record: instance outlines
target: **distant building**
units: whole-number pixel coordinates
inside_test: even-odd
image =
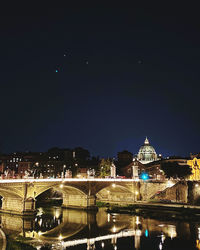
[[[76,177],[79,178],[87,178],[88,176],[88,169],[86,168],[78,168],[78,172]]]
[[[134,159],[130,164],[125,167],[121,169],[122,174],[126,177],[129,178],[138,179],[140,174],[141,173],[145,171],[145,165],[140,162],[136,159]]]
[[[23,177],[27,171],[28,173],[33,165],[33,163],[31,162],[19,162],[18,165],[18,175],[21,177]]]
[[[1,161],[0,164],[0,173],[4,173],[5,167],[6,167],[4,162]]]
[[[145,164],[145,170],[149,175],[151,179],[158,180],[165,180],[165,174],[162,169],[161,167],[162,163],[172,163],[177,162],[180,166],[182,165],[186,165],[187,161],[185,158],[179,158],[171,157],[173,158],[167,157],[169,158],[155,161]]]
[[[146,136],[145,142],[144,140],[144,145],[141,146],[138,153],[137,157],[138,161],[139,161],[143,164],[145,164],[158,160],[158,159],[155,149],[150,145],[149,141]]]
[[[200,159],[197,159],[195,156],[192,160],[188,160],[187,162],[187,166],[188,165],[192,167],[192,175],[190,175],[189,179],[193,181],[197,181],[200,180]]]
[[[196,154],[190,153],[190,158],[192,159],[196,158],[199,159],[200,157],[200,152],[198,153],[194,153]]]
[[[161,181],[162,181],[166,180],[165,175],[161,167],[162,163],[169,162],[169,163],[172,162],[172,163],[177,162],[180,166],[181,168],[181,165],[186,165],[187,163],[187,159],[182,158],[178,158],[172,157],[174,158],[170,158],[154,161],[144,164],[142,163],[136,159],[133,160],[130,164],[125,167],[124,166],[121,170],[122,174],[123,175],[128,178],[138,179],[142,173],[147,173],[150,179]],[[200,158],[198,161],[199,167],[200,165]]]

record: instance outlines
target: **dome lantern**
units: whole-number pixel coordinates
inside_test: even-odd
[[[146,138],[144,142],[145,145],[149,145],[149,141],[147,137]]]

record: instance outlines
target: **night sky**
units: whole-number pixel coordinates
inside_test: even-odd
[[[132,6],[103,6],[99,5],[93,6],[63,6],[54,1],[54,6],[23,6],[1,7],[0,28],[0,87],[1,93],[0,152],[26,151],[44,151],[55,146],[66,148],[81,146],[89,150],[93,155],[108,156],[116,156],[117,152],[125,149],[136,154],[147,136],[157,152],[165,156],[172,155],[186,155],[200,151],[199,81],[200,77],[200,28],[199,9],[195,6],[171,6],[161,5],[140,7]]]

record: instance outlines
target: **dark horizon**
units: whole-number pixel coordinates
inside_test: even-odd
[[[199,85],[200,45],[199,15],[197,6],[180,5],[146,5],[145,8],[123,5],[104,8],[98,4],[88,7],[72,7],[68,5],[24,6],[2,7],[0,22],[1,39],[0,44],[1,99],[0,152],[31,151],[45,151],[52,147],[69,148],[80,146],[89,150],[92,155],[109,156],[116,156],[117,152],[127,150],[135,154],[143,143],[146,135],[158,154],[165,156],[176,155],[186,156],[200,151]]]
[[[117,154],[118,152],[127,151],[132,153],[134,158],[139,153],[137,152],[132,152],[132,151],[125,148],[117,152],[113,155],[106,155],[94,154],[89,148],[85,148],[79,145],[71,148],[67,147],[62,147],[54,146],[47,149],[43,151],[37,151],[39,150],[32,151],[27,149],[22,151],[18,150],[7,152],[0,152],[0,154],[5,154],[5,155],[21,153],[28,153],[26,154],[33,153],[44,153],[52,149],[57,148],[61,150],[73,150],[77,148],[82,148],[89,151],[90,155],[90,157],[110,158],[117,159]],[[158,153],[156,152],[158,156],[158,159],[160,156],[158,155],[160,155],[165,158],[170,157],[190,158],[190,154],[184,155],[177,155],[173,154],[169,155],[163,155],[162,153]],[[145,144],[143,142],[138,149],[138,152],[141,146]],[[193,154],[197,154],[200,152],[193,152]],[[154,147],[151,143],[149,144]]]

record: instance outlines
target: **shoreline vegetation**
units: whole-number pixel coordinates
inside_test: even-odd
[[[30,244],[28,243],[28,239],[23,237],[18,237],[14,239],[7,235],[7,243],[6,250],[23,250],[21,249],[26,250],[35,250],[38,248],[36,248]]]

